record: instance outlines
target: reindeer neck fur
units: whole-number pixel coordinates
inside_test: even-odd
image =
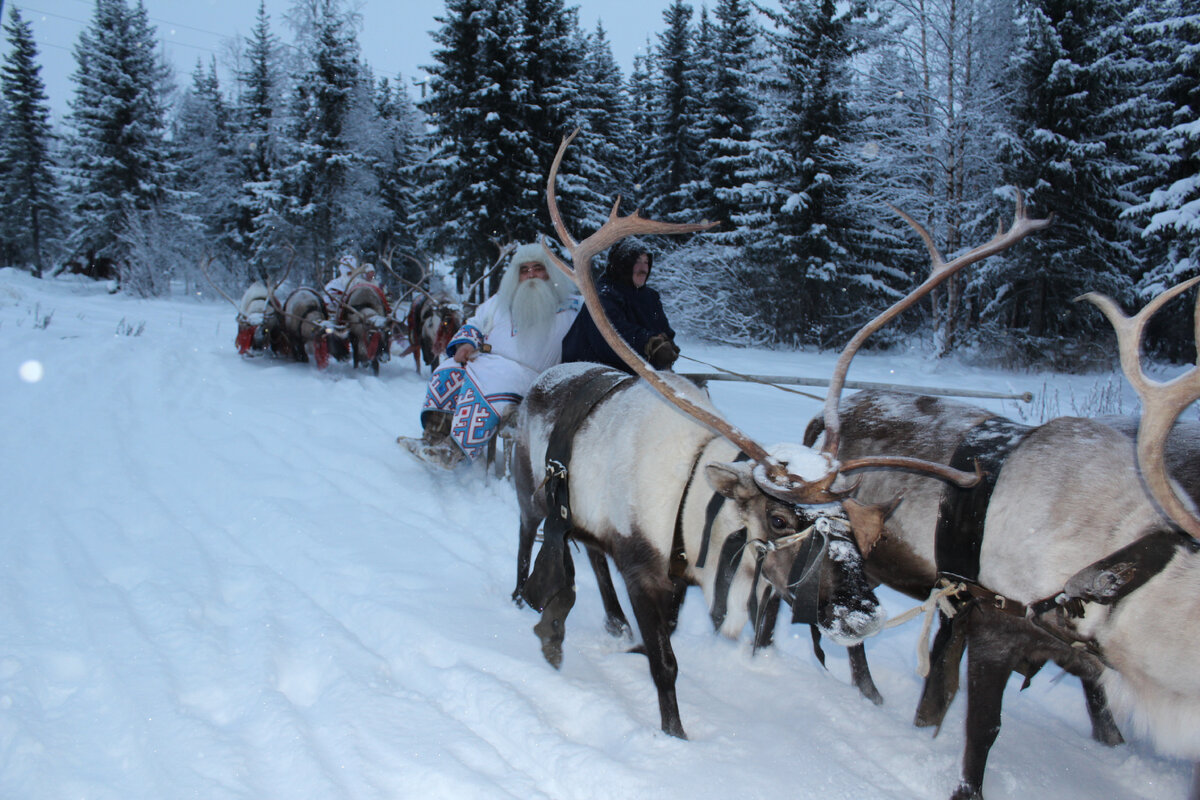
[[[1200,555],[1180,551],[1161,573],[1120,602],[1105,617],[1094,633],[1112,667],[1101,677],[1113,710],[1133,723],[1139,735],[1149,737],[1163,753],[1195,761],[1200,760],[1200,632]]]
[[[847,398],[841,405],[842,439],[839,458],[844,460],[888,453],[899,454],[947,464],[968,431],[995,415],[982,409],[948,399],[894,392],[864,391]],[[837,489],[861,480],[856,498],[865,503],[885,503],[903,491],[903,500],[885,523],[886,534],[867,558],[868,573],[875,579],[922,601],[936,582],[935,524],[946,483],[936,478],[904,470],[868,469],[848,473],[839,479]]]

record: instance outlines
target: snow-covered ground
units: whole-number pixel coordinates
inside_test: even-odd
[[[888,702],[876,708],[850,687],[844,650],[828,645],[829,671],[820,669],[804,628],[780,629],[776,648],[753,655],[748,644],[715,637],[698,595],[687,601],[674,642],[680,665],[678,692],[688,742],[661,734],[656,697],[644,658],[608,636],[590,572],[583,569],[560,672],[545,664],[532,629],[536,615],[511,604],[518,516],[512,488],[476,469],[436,474],[413,461],[393,442],[397,434],[416,434],[424,383],[407,359],[385,363],[378,377],[341,363],[327,369],[235,354],[233,310],[222,302],[133,299],[75,279],[40,280],[0,269],[0,509],[0,798],[280,798],[554,798],[946,798],[958,780],[964,701],[959,696],[939,737],[910,725],[920,685],[914,671],[919,621],[891,628],[867,644],[873,672]],[[985,784],[987,798],[1183,798],[1191,767],[1157,756],[1143,741],[1112,749],[1093,743],[1078,682],[1049,666],[1024,693],[1012,679]],[[991,372],[914,355],[861,355],[850,378],[1039,393],[1035,406],[1066,414],[1092,393],[1131,395],[1118,379]],[[763,441],[798,440],[819,402],[758,386],[714,384],[715,401],[736,423]],[[683,353],[746,372],[828,377],[834,355],[738,349],[683,342]],[[1020,419],[1033,413],[1006,401],[975,401]],[[896,594],[883,595],[893,616],[911,604]],[[681,371],[709,371],[681,361]]]

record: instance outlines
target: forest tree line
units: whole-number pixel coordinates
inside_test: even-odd
[[[277,279],[291,260],[293,280],[322,281],[341,252],[373,259],[392,252],[392,267],[415,279],[423,265],[443,264],[462,288],[495,262],[499,245],[552,233],[545,206],[545,179],[561,137],[580,126],[559,180],[560,203],[570,231],[582,237],[603,223],[616,196],[658,219],[720,222],[714,232],[659,243],[654,277],[680,330],[727,342],[833,346],[929,274],[927,249],[887,204],[903,209],[925,226],[946,256],[984,241],[1012,215],[1018,189],[1034,216],[1055,215],[1053,227],[950,282],[890,336],[921,333],[939,353],[971,351],[1012,361],[1072,368],[1110,357],[1112,337],[1100,315],[1071,298],[1098,289],[1131,309],[1166,286],[1197,274],[1200,245],[1200,0],[852,0],[780,0],[774,8],[743,0],[714,0],[711,8],[674,0],[627,77],[617,65],[603,25],[585,31],[566,0],[447,0],[433,32],[437,46],[417,97],[410,76],[377,76],[359,52],[357,18],[344,0],[295,0],[282,26],[261,7],[251,35],[233,43],[231,64],[201,63],[182,81],[163,60],[144,5],[126,0],[95,0],[93,16],[75,45],[74,94],[63,130],[53,129],[32,30],[13,5],[3,25],[8,47],[0,67],[0,262],[43,273],[71,260],[110,257],[120,266],[124,290],[146,295],[165,293],[173,280],[196,285],[201,258],[218,281],[238,290],[256,278]],[[1191,304],[1177,300],[1163,312],[1149,342],[1160,355],[1185,359],[1192,350]]]

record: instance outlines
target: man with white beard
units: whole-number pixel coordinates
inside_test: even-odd
[[[506,409],[519,402],[542,371],[561,362],[561,342],[582,304],[571,283],[552,266],[541,244],[527,244],[516,248],[496,294],[483,303],[451,340],[446,350],[451,359],[442,363],[432,374],[421,413],[422,437],[399,437],[397,441],[424,462],[450,470],[466,459],[473,460],[484,452]]]

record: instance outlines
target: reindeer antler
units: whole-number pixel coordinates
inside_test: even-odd
[[[238,320],[243,318],[242,310],[239,304],[236,302],[215,283],[207,271],[207,267],[214,258],[210,255],[202,259],[199,263],[199,269],[210,284],[221,296],[233,305],[238,312]]]
[[[1013,221],[1007,232],[999,224],[997,232],[989,242],[974,248],[946,263],[927,230],[908,214],[894,206],[888,205],[911,226],[924,242],[931,256],[932,266],[930,276],[920,285],[862,327],[845,347],[836,362],[824,407],[825,435],[823,450],[836,460],[840,436],[840,421],[838,406],[850,364],[855,354],[869,337],[952,275],[970,265],[1010,247],[1030,234],[1049,225],[1053,219],[1031,219],[1026,212],[1023,195],[1018,191]],[[967,473],[958,472],[959,478],[950,478],[957,482]],[[896,466],[881,461],[878,466]],[[873,466],[877,464],[858,464],[862,466]]]
[[[1200,282],[1200,277],[1195,277],[1160,293],[1133,317],[1126,316],[1112,299],[1099,293],[1088,293],[1075,300],[1086,300],[1096,305],[1112,324],[1116,332],[1122,371],[1142,400],[1143,408],[1137,436],[1137,455],[1138,465],[1151,494],[1171,519],[1195,538],[1200,538],[1200,520],[1178,496],[1168,475],[1164,455],[1166,439],[1179,415],[1189,405],[1200,397],[1200,293],[1197,297],[1193,323],[1195,339],[1198,347],[1197,364],[1169,381],[1163,382],[1150,378],[1141,366],[1141,345],[1144,329],[1150,318],[1167,302]]]
[[[829,488],[837,474],[835,469],[815,482],[791,474],[760,445],[727,420],[700,406],[678,393],[617,334],[605,314],[593,281],[591,263],[593,257],[622,239],[635,234],[681,234],[707,230],[718,223],[667,223],[642,217],[636,212],[623,217],[619,215],[620,197],[616,200],[604,225],[581,242],[576,242],[567,230],[557,205],[555,183],[566,149],[578,133],[578,129],[564,139],[554,159],[547,182],[547,197],[551,220],[560,240],[571,256],[573,266],[566,265],[543,242],[543,246],[552,262],[577,285],[598,328],[608,344],[620,358],[667,399],[700,422],[734,443],[761,468],[754,471],[756,483],[767,493],[790,502],[816,503],[829,501],[836,498]]]

